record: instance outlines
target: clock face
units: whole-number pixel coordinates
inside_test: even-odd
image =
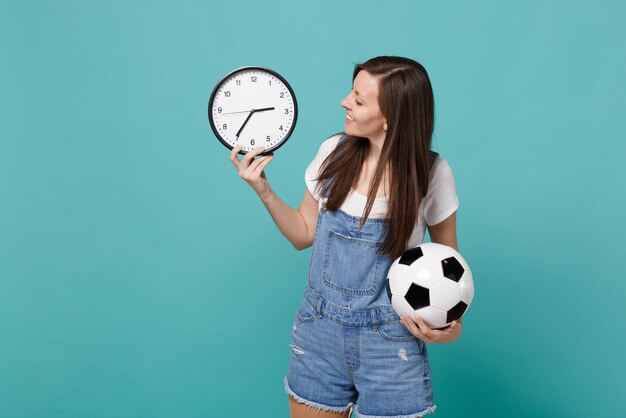
[[[277,73],[269,69],[260,67],[244,67],[233,71],[224,77],[215,87],[209,100],[208,113],[210,125],[217,138],[229,149],[242,145],[241,153],[246,153],[260,146],[266,146],[265,155],[278,148],[288,139],[294,129],[297,118],[297,105],[295,95],[286,80]]]

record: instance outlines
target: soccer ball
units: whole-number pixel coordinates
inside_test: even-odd
[[[436,243],[425,243],[407,250],[397,259],[392,263],[387,274],[386,287],[393,308],[399,316],[406,314],[412,316],[419,315],[430,328],[438,329],[446,327],[454,320],[458,320],[467,310],[474,296],[474,285],[471,271],[468,265],[461,255],[451,247]]]

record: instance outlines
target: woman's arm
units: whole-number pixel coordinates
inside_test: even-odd
[[[461,336],[462,330],[462,318],[456,321],[452,321],[450,325],[442,330],[435,330],[428,327],[420,316],[412,317],[408,315],[403,315],[401,319],[402,323],[410,330],[413,335],[427,343],[449,343],[455,341]],[[449,246],[458,251],[458,247],[456,235],[456,211],[446,219],[438,224],[433,226],[428,226],[429,234],[432,242]]]
[[[449,246],[453,248],[457,251],[459,251],[458,248],[456,232],[456,210],[448,218],[436,225],[432,226],[428,226],[429,234],[432,242],[438,243]]]
[[[456,231],[456,210],[450,216],[440,223],[433,226],[428,226],[428,231],[432,242],[446,245],[453,248],[458,252],[457,236]],[[462,325],[462,317],[457,322]]]
[[[447,245],[447,246],[459,251],[459,246],[456,241],[456,211],[455,211],[443,221],[438,223],[437,225],[428,226],[428,235],[430,235],[430,240],[439,244]],[[460,325],[463,321],[463,318],[459,318],[458,322]]]
[[[302,250],[311,246],[313,242],[317,223],[318,211],[318,202],[311,194],[307,188],[298,211],[291,208],[270,189],[269,193],[260,197],[282,234],[288,239],[297,250]]]
[[[318,203],[307,188],[298,210],[292,209],[273,192],[263,170],[273,158],[273,153],[255,159],[254,157],[261,153],[265,148],[259,147],[249,152],[239,161],[238,152],[243,148],[239,145],[231,150],[230,159],[237,169],[238,175],[248,183],[256,192],[269,212],[281,232],[297,250],[301,250],[310,247],[314,238],[318,212]]]

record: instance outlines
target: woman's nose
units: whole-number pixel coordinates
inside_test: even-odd
[[[346,96],[341,102],[341,106],[347,109],[348,107],[348,101]]]

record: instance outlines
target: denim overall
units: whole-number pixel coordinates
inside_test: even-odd
[[[353,216],[340,209],[334,212],[321,207],[318,217],[310,264],[308,281],[303,300],[297,311],[291,334],[291,354],[288,374],[284,379],[285,391],[299,402],[324,410],[342,412],[352,408],[358,417],[417,417],[435,411],[426,345],[411,334],[401,322],[393,309],[385,287],[387,273],[394,259],[376,252],[384,238],[386,219],[368,218],[359,231],[360,217]]]

